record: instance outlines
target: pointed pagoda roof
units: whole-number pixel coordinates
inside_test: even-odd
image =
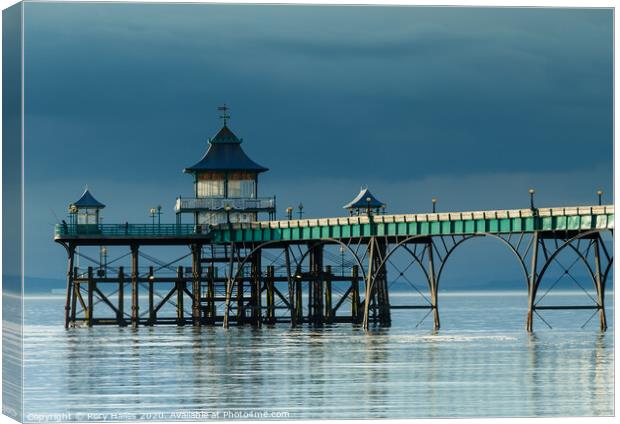
[[[250,159],[243,150],[240,145],[242,141],[227,126],[225,121],[224,125],[216,135],[216,136],[209,140],[209,147],[207,151],[200,161],[193,166],[183,169],[187,173],[193,173],[201,171],[252,171],[260,173],[269,170]]]
[[[381,202],[366,188],[362,187],[358,195],[349,203],[342,207],[346,209],[363,208],[371,207],[369,208],[379,208],[386,205]],[[366,200],[370,198],[370,201]]]
[[[105,205],[95,199],[87,188],[86,188],[84,192],[79,200],[73,203],[76,207],[81,208],[85,207],[96,208],[100,209],[105,208]]]

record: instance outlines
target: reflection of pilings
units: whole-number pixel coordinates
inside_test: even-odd
[[[131,319],[132,327],[136,328],[139,324],[139,319],[138,288],[139,290],[138,281],[139,276],[138,263],[138,256],[139,250],[138,245],[133,244],[135,245],[131,245],[131,259],[132,264],[131,285]]]
[[[600,234],[597,234],[593,241],[594,245],[595,267],[595,282],[598,299],[600,326],[600,331],[606,331],[607,327],[604,298],[605,286],[605,281],[601,277],[601,272],[602,272],[600,259],[600,255],[599,242],[602,243],[602,238],[601,240]]]
[[[67,280],[66,298],[65,311],[65,328],[69,327],[70,318],[71,300],[73,289],[73,270],[75,247],[74,245],[70,244],[67,249],[68,257]]]

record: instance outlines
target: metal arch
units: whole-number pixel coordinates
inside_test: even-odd
[[[395,247],[394,250],[400,247],[404,247],[405,250],[409,252],[414,259],[418,264],[422,270],[427,280],[427,283],[430,283],[430,278],[428,273],[425,267],[422,262],[417,256],[414,252],[412,252],[410,248],[406,245],[403,246]]]
[[[607,280],[608,274],[611,269],[613,262],[613,255],[609,260],[609,262],[603,274],[603,288],[605,287]]]
[[[365,281],[366,277],[366,273],[362,264],[356,253],[347,245],[340,241],[336,239],[330,238],[322,239],[313,245],[316,246],[324,245],[331,241],[341,245],[347,249],[351,255],[355,260],[360,269]],[[301,264],[310,252],[309,250],[302,254],[302,255],[299,259],[298,264]],[[253,253],[249,253],[251,254],[247,256],[249,256]]]
[[[591,267],[591,266],[587,261],[586,257],[574,246],[571,243],[567,246],[570,247],[578,256],[584,264],[586,267],[594,284],[596,285],[596,279],[595,274]]]
[[[491,237],[495,239],[499,240],[507,246],[512,253],[516,256],[523,271],[527,285],[528,277],[528,271],[523,259],[517,250],[510,242],[503,238],[495,234],[489,233],[480,233],[472,236],[466,237],[459,241],[454,245],[443,259],[437,274],[436,283],[438,288],[440,282],[442,273],[447,260],[457,247],[464,242],[472,239],[476,237]]]
[[[543,267],[538,275],[537,275],[535,287],[532,289],[536,289],[539,285],[545,273],[552,262],[557,255],[574,241],[585,237],[594,234],[600,233],[602,230],[591,230],[577,235],[567,240],[550,255],[547,259]],[[534,291],[534,298],[536,293]],[[535,272],[535,270],[532,271]]]

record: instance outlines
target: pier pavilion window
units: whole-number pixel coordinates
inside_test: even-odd
[[[98,209],[94,208],[80,208],[77,213],[77,224],[81,225],[88,224],[98,224]]]
[[[228,197],[233,198],[256,198],[256,174],[248,172],[234,172],[229,175],[228,182]]]
[[[197,182],[196,180],[197,188],[197,197],[224,197],[224,187],[225,181],[223,173],[208,172],[197,175]]]

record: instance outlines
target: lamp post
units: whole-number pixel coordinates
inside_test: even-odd
[[[530,206],[531,210],[535,210],[534,202],[534,198],[535,190],[532,188],[531,187],[528,191],[530,195]]]
[[[371,215],[371,211],[370,204],[372,200],[372,198],[370,197],[366,197],[367,209],[367,215],[369,216]]]
[[[227,219],[227,224],[230,225],[230,213],[232,209],[233,209],[231,205],[227,203],[226,205],[225,203],[224,210],[226,211]]]
[[[304,207],[302,203],[300,201],[300,204],[298,206],[298,212],[299,218],[301,221],[303,214],[303,209]]]
[[[339,249],[340,250],[341,258],[341,276],[344,277],[344,259],[345,247],[341,245]]]
[[[436,213],[436,206],[437,200],[434,196],[431,200],[432,204],[432,213]]]
[[[602,190],[598,190],[596,193],[598,197],[598,205],[601,206],[602,204],[602,198],[603,192]]]
[[[293,208],[289,206],[288,208],[287,206],[286,213],[287,211],[287,216],[288,220],[292,220],[292,218]]]
[[[149,214],[152,219],[152,224],[154,227],[155,223],[155,217],[157,213],[157,208],[153,207],[149,209]]]
[[[162,212],[161,211],[162,207],[163,206],[159,205],[157,207],[158,224],[158,226],[161,225],[161,216]]]
[[[100,268],[98,274],[101,277],[105,277],[107,273],[107,257],[108,251],[106,246],[101,246],[100,249]]]

